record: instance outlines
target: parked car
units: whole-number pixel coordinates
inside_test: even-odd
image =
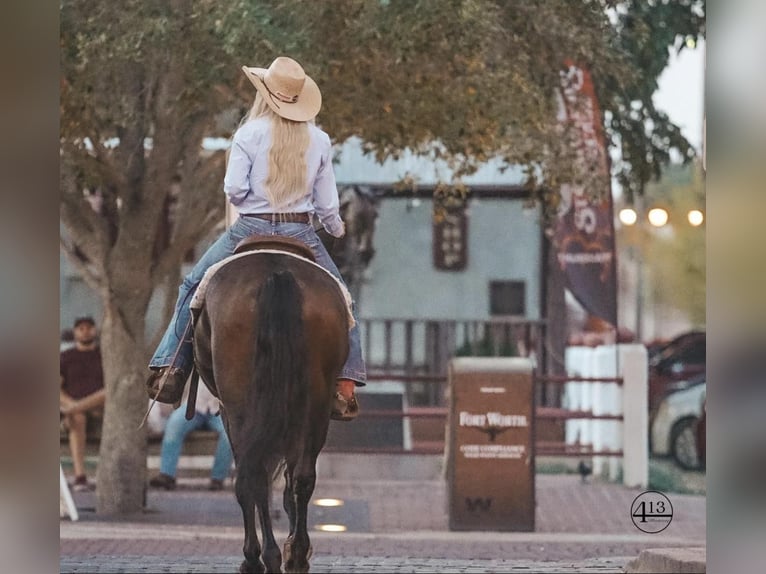
[[[670,391],[660,403],[651,423],[651,447],[654,455],[663,456],[672,456],[679,466],[687,470],[697,470],[703,466],[704,457],[699,457],[704,446],[697,444],[700,438],[699,429],[699,422],[703,417],[706,394],[706,379],[704,375],[681,382],[675,382],[676,388]]]
[[[702,331],[691,331],[678,336],[650,355],[648,364],[649,408],[651,417],[665,396],[669,393],[679,389],[679,385],[687,384],[690,379],[705,372],[706,366],[706,333]]]

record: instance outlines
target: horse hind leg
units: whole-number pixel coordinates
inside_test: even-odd
[[[308,572],[311,549],[307,526],[308,505],[314,490],[316,480],[315,457],[297,466],[290,483],[292,487],[291,494],[295,510],[295,526],[284,545],[285,572]]]
[[[264,566],[260,559],[261,553],[261,549],[257,535],[255,521],[255,500],[254,491],[249,477],[237,476],[235,489],[237,500],[242,510],[245,530],[245,537],[243,551],[245,559],[240,566],[239,572],[243,574],[248,573],[262,573],[266,571]]]
[[[277,573],[281,572],[282,559],[282,555],[274,536],[270,512],[271,484],[268,476],[266,470],[262,468],[255,480],[255,499],[260,520],[263,541],[262,558],[268,572],[273,572]]]
[[[293,537],[295,530],[296,510],[295,505],[295,501],[292,495],[293,486],[292,485],[293,467],[287,467],[284,474],[285,482],[283,497],[283,507],[287,515],[289,522],[289,536]]]

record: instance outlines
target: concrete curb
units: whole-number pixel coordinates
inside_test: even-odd
[[[662,574],[697,574],[706,572],[706,547],[667,548],[647,549],[642,551],[637,558],[629,562],[624,571],[629,574],[649,573]]]

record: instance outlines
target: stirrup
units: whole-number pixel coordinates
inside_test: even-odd
[[[147,393],[150,398],[162,403],[175,404],[180,404],[182,398],[185,385],[188,377],[180,368],[174,367],[164,367],[153,371],[146,382]]]
[[[331,414],[331,419],[347,422],[355,419],[359,413],[359,405],[355,394],[347,400],[338,390],[334,397],[334,401],[333,410]]]

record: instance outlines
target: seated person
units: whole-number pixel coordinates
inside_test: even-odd
[[[209,490],[222,490],[225,478],[229,475],[232,464],[233,456],[228,438],[225,432],[222,419],[219,413],[220,405],[218,400],[210,392],[204,384],[200,382],[195,405],[196,409],[194,417],[190,420],[185,420],[186,403],[173,411],[168,419],[164,432],[161,449],[160,474],[150,480],[150,486],[172,490],[176,487],[176,472],[184,441],[188,433],[194,430],[207,429],[217,432],[219,436],[211,473]]]
[[[105,399],[101,354],[97,342],[97,333],[95,323],[91,317],[81,317],[76,320],[73,328],[74,346],[60,354],[60,412],[67,430],[75,477],[72,490],[81,491],[89,488],[84,465],[84,460],[86,437],[86,428],[89,417],[101,418]]]

